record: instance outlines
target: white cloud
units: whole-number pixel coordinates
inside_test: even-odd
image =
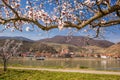
[[[30,27],[26,27],[26,31],[30,31]]]

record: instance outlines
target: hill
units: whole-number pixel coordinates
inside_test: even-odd
[[[111,46],[105,50],[105,53],[114,54],[120,54],[120,43],[118,43],[116,44]]]
[[[38,41],[40,42],[44,42],[55,43],[64,44],[68,44],[81,47],[88,46],[88,45],[91,46],[96,46],[106,48],[111,46],[115,44],[109,41],[103,40],[97,40],[90,38],[82,36],[70,36],[72,37],[66,36],[56,36],[52,38],[48,38],[44,39]]]
[[[6,39],[15,40],[15,42],[22,42],[23,44],[20,49],[20,51],[25,52],[30,52],[28,51],[33,52],[37,52],[35,51],[44,52],[52,53],[56,53],[58,52],[54,49],[55,48],[44,43],[39,42],[39,43],[29,39],[22,37],[6,37],[2,36],[4,37],[0,37],[0,47],[4,45],[2,44],[4,44]]]
[[[4,37],[0,37],[0,47],[5,41],[5,39],[14,39],[16,41],[21,41],[23,42],[23,46],[21,48],[22,51],[25,52],[31,51],[36,52],[36,51],[43,52],[50,52],[52,53],[61,51],[61,49],[66,48],[64,49],[69,49],[70,51],[77,52],[84,52],[91,53],[89,52],[99,53],[103,53],[104,49],[104,48],[108,49],[108,51],[114,52],[114,50],[112,51],[110,50],[115,49],[110,47],[114,46],[114,43],[104,40],[94,40],[94,39],[82,36],[74,36],[70,37],[64,36],[56,36],[52,38],[48,38],[37,41],[35,41],[22,37],[6,37],[2,36]],[[105,53],[107,51],[106,49]]]
[[[19,36],[13,37],[2,36],[1,35],[0,40],[11,39],[23,41],[34,42],[33,40],[23,37],[17,37]]]

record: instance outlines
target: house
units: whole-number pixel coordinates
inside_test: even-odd
[[[35,56],[34,53],[28,52],[24,52],[26,53],[21,53],[20,56],[23,57],[34,57]]]
[[[104,59],[109,58],[105,55],[101,55],[100,57]]]

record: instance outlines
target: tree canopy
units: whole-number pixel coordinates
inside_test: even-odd
[[[22,31],[24,26],[27,24],[31,24],[30,25],[39,27],[41,30],[48,31],[55,28],[61,29],[65,28],[69,28],[69,27],[78,29],[79,30],[88,26],[93,30],[95,30],[97,34],[95,35],[98,36],[101,28],[104,27],[109,27],[115,25],[119,25],[120,23],[120,0],[0,0],[0,25],[4,25],[4,27],[3,31],[10,28],[16,29]],[[30,30],[28,27],[27,30]]]

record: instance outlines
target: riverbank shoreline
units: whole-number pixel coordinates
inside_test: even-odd
[[[105,58],[107,59],[101,58],[94,58],[90,57],[88,58],[81,57],[77,58],[45,58],[45,60],[116,60],[118,59],[110,58]],[[10,59],[24,60],[36,60],[36,58],[34,57],[14,57]],[[118,61],[120,61],[119,59]]]
[[[75,72],[79,73],[83,73],[96,74],[101,74],[114,75],[120,75],[120,72],[108,71],[102,71],[94,70],[90,70],[86,69],[88,70],[80,69],[79,70],[73,69],[55,69],[41,68],[30,68],[16,67],[8,67],[8,69],[12,69],[23,70],[32,70],[45,71],[59,72],[72,72],[77,73]],[[1,66],[0,69],[2,68]]]

